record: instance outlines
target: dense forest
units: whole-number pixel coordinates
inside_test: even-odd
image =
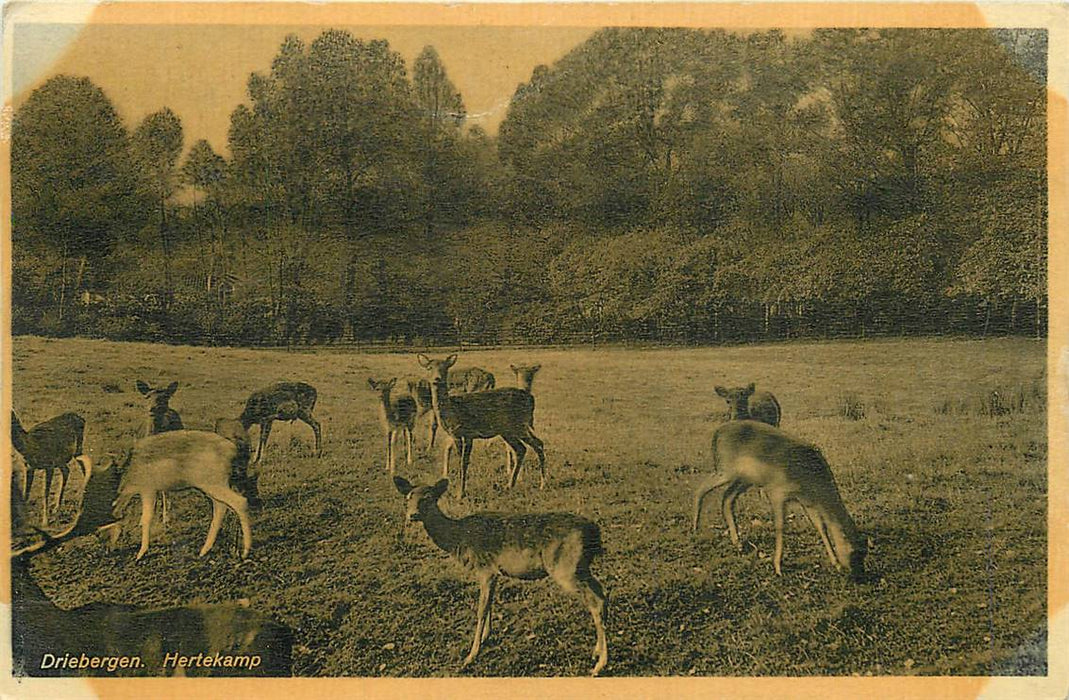
[[[203,140],[187,145],[180,119],[166,106],[133,125],[123,124],[107,95],[86,77],[57,75],[38,87],[16,111],[12,128],[13,332],[212,344],[288,344],[338,341],[446,344],[648,341],[705,343],[802,337],[1046,332],[1046,32],[1042,30],[818,30],[804,36],[679,29],[604,29],[517,88],[497,135],[467,124],[464,102],[433,47],[427,46],[410,67],[385,41],[362,41],[339,29],[325,32],[308,45],[292,36],[281,44],[269,70],[249,76],[246,102],[233,109],[225,155]]]

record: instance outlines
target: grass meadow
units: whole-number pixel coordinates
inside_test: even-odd
[[[608,675],[1025,675],[1046,673],[1047,471],[1045,344],[1027,339],[898,340],[704,348],[505,349],[463,352],[458,366],[479,365],[496,374],[499,386],[513,385],[509,364],[543,364],[534,384],[537,432],[547,445],[549,484],[541,492],[531,458],[515,491],[505,490],[504,447],[500,441],[476,443],[464,501],[451,489],[441,506],[454,517],[477,511],[571,510],[600,523],[606,552],[593,567],[610,596]],[[171,403],[189,428],[209,429],[217,416],[237,417],[249,392],[278,380],[304,380],[318,387],[325,448],[316,460],[310,429],[301,423],[276,423],[260,473],[264,510],[254,517],[251,560],[239,564],[233,515],[211,554],[196,558],[211,516],[208,500],[194,491],[173,495],[170,524],[156,529],[147,558],[135,564],[138,506],[131,506],[119,550],[110,554],[96,537],[83,538],[35,560],[34,576],[61,608],[102,601],[158,606],[245,599],[295,629],[295,674],[305,676],[457,676],[475,626],[476,585],[413,524],[399,537],[403,502],[387,475],[382,431],[367,377],[418,376],[415,354],[324,349],[306,352],[200,348],[20,337],[13,341],[13,407],[26,427],[70,409],[87,418],[87,450],[96,463],[128,446],[145,412],[133,382],[181,382]],[[709,469],[709,435],[726,414],[713,386],[751,383],[776,394],[783,408],[782,429],[820,445],[832,468],[846,507],[872,542],[867,565],[873,581],[853,584],[830,567],[817,534],[796,505],[789,512],[782,577],[775,577],[770,558],[774,537],[768,505],[756,488],[739,499],[740,535],[750,542],[742,555],[733,550],[713,497],[697,537],[690,532],[691,490]],[[494,611],[494,634],[465,676],[570,676],[588,673],[595,629],[585,608],[550,581],[523,582],[501,579]],[[428,483],[440,474],[440,448],[424,455],[426,432],[417,428],[415,462],[398,473]],[[72,519],[82,483],[76,469],[58,524]],[[36,479],[30,513],[38,513],[44,478]]]

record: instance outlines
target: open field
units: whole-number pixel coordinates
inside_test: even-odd
[[[464,502],[452,491],[441,504],[454,517],[478,510],[567,510],[599,522],[606,551],[593,568],[610,595],[608,675],[1043,674],[1046,670],[1046,494],[1045,346],[1039,341],[1000,339],[983,341],[901,340],[700,349],[508,349],[462,353],[459,365],[486,367],[503,387],[513,384],[509,364],[542,363],[534,385],[537,431],[547,446],[549,482],[542,492],[528,460],[516,491],[504,490],[504,448],[499,441],[476,444]],[[236,417],[250,391],[282,379],[305,380],[320,389],[316,414],[324,427],[323,457],[313,458],[311,431],[305,425],[276,423],[259,479],[265,509],[254,519],[251,561],[238,565],[232,515],[215,549],[203,560],[195,557],[209,523],[209,501],[194,492],[175,495],[168,529],[158,529],[146,559],[134,563],[137,507],[130,507],[122,547],[112,555],[95,538],[85,538],[35,561],[35,578],[62,608],[103,600],[153,606],[246,599],[296,630],[296,675],[455,676],[474,632],[477,587],[413,524],[399,540],[403,501],[386,475],[382,430],[367,379],[420,374],[414,354],[305,353],[195,348],[20,337],[14,339],[14,407],[26,427],[66,410],[77,410],[87,419],[87,448],[96,463],[129,444],[144,412],[133,381],[181,382],[172,402],[188,428],[209,428],[218,416]],[[833,470],[846,506],[873,542],[868,561],[873,582],[853,584],[831,569],[812,526],[795,506],[788,521],[783,577],[775,577],[770,560],[773,536],[768,505],[756,489],[739,499],[740,535],[754,544],[741,556],[731,546],[712,498],[699,536],[690,534],[691,490],[709,468],[709,438],[724,409],[712,386],[749,383],[776,393],[783,408],[783,429],[820,445]],[[494,610],[494,635],[466,673],[492,676],[586,674],[595,633],[587,610],[552,583],[501,580]],[[418,461],[398,473],[425,483],[439,477],[440,451],[424,456],[425,432],[417,429]],[[76,473],[59,522],[70,520],[82,483]],[[43,479],[36,480],[31,508],[38,509]]]

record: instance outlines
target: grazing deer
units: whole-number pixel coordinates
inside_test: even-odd
[[[856,580],[863,575],[863,562],[867,552],[867,545],[844,506],[829,466],[817,448],[764,423],[748,420],[723,423],[713,432],[712,443],[713,464],[717,471],[702,481],[694,493],[693,531],[698,531],[704,498],[715,489],[726,486],[721,498],[721,508],[732,542],[738,550],[742,551],[734,516],[735,499],[754,485],[764,490],[772,506],[775,535],[774,569],[777,575],[782,575],[783,532],[786,504],[790,499],[799,502],[819,534],[829,557],[836,568],[847,567]]]
[[[394,443],[396,437],[403,434],[406,440],[407,452],[407,465],[412,466],[412,433],[414,429],[418,405],[413,397],[403,394],[391,396],[391,392],[397,381],[396,377],[386,381],[377,381],[372,378],[368,379],[369,387],[378,394],[380,402],[380,417],[386,433],[386,459],[390,475],[395,474],[395,460]]]
[[[755,392],[755,383],[750,383],[747,387],[727,389],[721,386],[716,386],[714,391],[727,402],[729,413],[729,420],[756,420],[775,427],[780,426],[781,414],[781,408],[775,396],[769,392]]]
[[[44,677],[75,676],[152,676],[177,675],[254,676],[292,676],[293,631],[264,614],[237,604],[196,605],[143,610],[126,604],[93,603],[71,610],[59,609],[34,580],[31,573],[31,560],[75,538],[90,534],[111,521],[110,507],[81,508],[76,524],[56,535],[41,532],[44,540],[12,552],[12,657],[14,674]],[[177,653],[186,655],[199,654],[214,660],[217,654],[230,663],[218,666],[184,666],[168,656]],[[86,484],[86,494],[108,491],[109,485],[98,488],[100,478],[106,478],[109,469],[93,471]],[[20,495],[13,491],[12,514],[18,514]]]
[[[140,496],[142,506],[141,523],[141,545],[135,559],[140,560],[148,550],[150,526],[156,493],[193,487],[211,498],[213,508],[212,522],[199,556],[205,555],[213,546],[228,506],[238,516],[243,536],[242,559],[247,557],[251,547],[251,528],[246,497],[231,488],[233,466],[239,452],[236,444],[214,432],[184,430],[163,433],[138,440],[129,456],[113,510],[114,518],[119,519],[133,496]]]
[[[11,417],[11,431],[12,445],[22,456],[26,466],[25,481],[22,497],[28,499],[36,470],[45,470],[44,496],[42,500],[42,527],[49,527],[49,504],[53,475],[58,468],[60,475],[59,495],[57,501],[57,511],[62,505],[63,496],[69,480],[71,461],[77,461],[86,479],[91,469],[91,460],[83,452],[85,420],[74,412],[65,413],[38,424],[26,431],[12,410]]]
[[[596,676],[606,665],[608,656],[606,635],[603,621],[606,614],[607,598],[602,586],[589,570],[594,558],[603,552],[599,527],[591,521],[571,513],[549,513],[509,515],[480,513],[457,519],[450,518],[439,509],[438,500],[448,489],[448,481],[443,479],[433,486],[414,486],[402,477],[394,476],[395,487],[405,497],[407,521],[421,521],[428,535],[438,547],[453,556],[475,576],[480,586],[476,627],[472,647],[463,664],[464,668],[474,661],[491,630],[491,614],[497,574],[523,580],[534,580],[550,576],[564,591],[579,595],[595,620],[596,640],[592,656],[597,660],[591,674]]]
[[[312,414],[317,400],[317,390],[305,382],[281,382],[255,392],[247,399],[244,411],[239,419],[245,431],[255,424],[260,425],[259,443],[254,463],[260,463],[274,420],[291,421],[299,419],[313,429],[315,440],[315,449],[317,458],[321,455],[321,433],[320,424]]]
[[[425,378],[408,378],[406,382],[408,393],[416,403],[417,409],[417,421],[428,415],[429,430],[428,449],[433,448],[438,426],[437,417],[434,410],[430,382]]]
[[[448,370],[456,361],[458,355],[454,354],[442,360],[433,360],[420,353],[417,361],[430,373],[433,404],[439,423],[450,439],[444,450],[443,476],[447,476],[450,452],[456,446],[461,458],[461,498],[466,494],[466,476],[474,439],[489,439],[500,435],[509,447],[512,466],[508,488],[514,487],[528,446],[538,455],[541,475],[541,488],[545,486],[546,474],[543,442],[533,433],[534,398],[529,392],[515,388],[496,389],[452,396],[449,391]]]
[[[164,432],[184,429],[179,413],[169,406],[169,400],[178,389],[178,381],[173,382],[166,388],[153,387],[141,380],[136,380],[135,386],[145,399],[148,410],[148,415],[139,432],[139,437],[145,437]],[[161,506],[161,520],[165,525],[168,519],[167,496],[161,492],[160,496]]]
[[[533,381],[536,374],[541,368],[540,363],[532,366],[522,366],[510,365],[510,368],[515,375],[518,386],[529,393],[532,391]]]

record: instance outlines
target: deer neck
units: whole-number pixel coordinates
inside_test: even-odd
[[[748,420],[751,418],[747,402],[742,404],[736,405],[736,420]]]
[[[431,383],[431,392],[432,406],[440,425],[447,427],[446,420],[451,414],[451,404],[448,385],[448,379],[441,379],[435,378]]]
[[[12,445],[20,454],[25,455],[29,446],[29,434],[24,430],[20,424],[13,422],[12,425]]]
[[[441,511],[436,502],[433,506],[421,512],[422,521],[427,534],[440,549],[452,555],[456,555],[459,551],[463,539],[458,520],[451,518]]]

